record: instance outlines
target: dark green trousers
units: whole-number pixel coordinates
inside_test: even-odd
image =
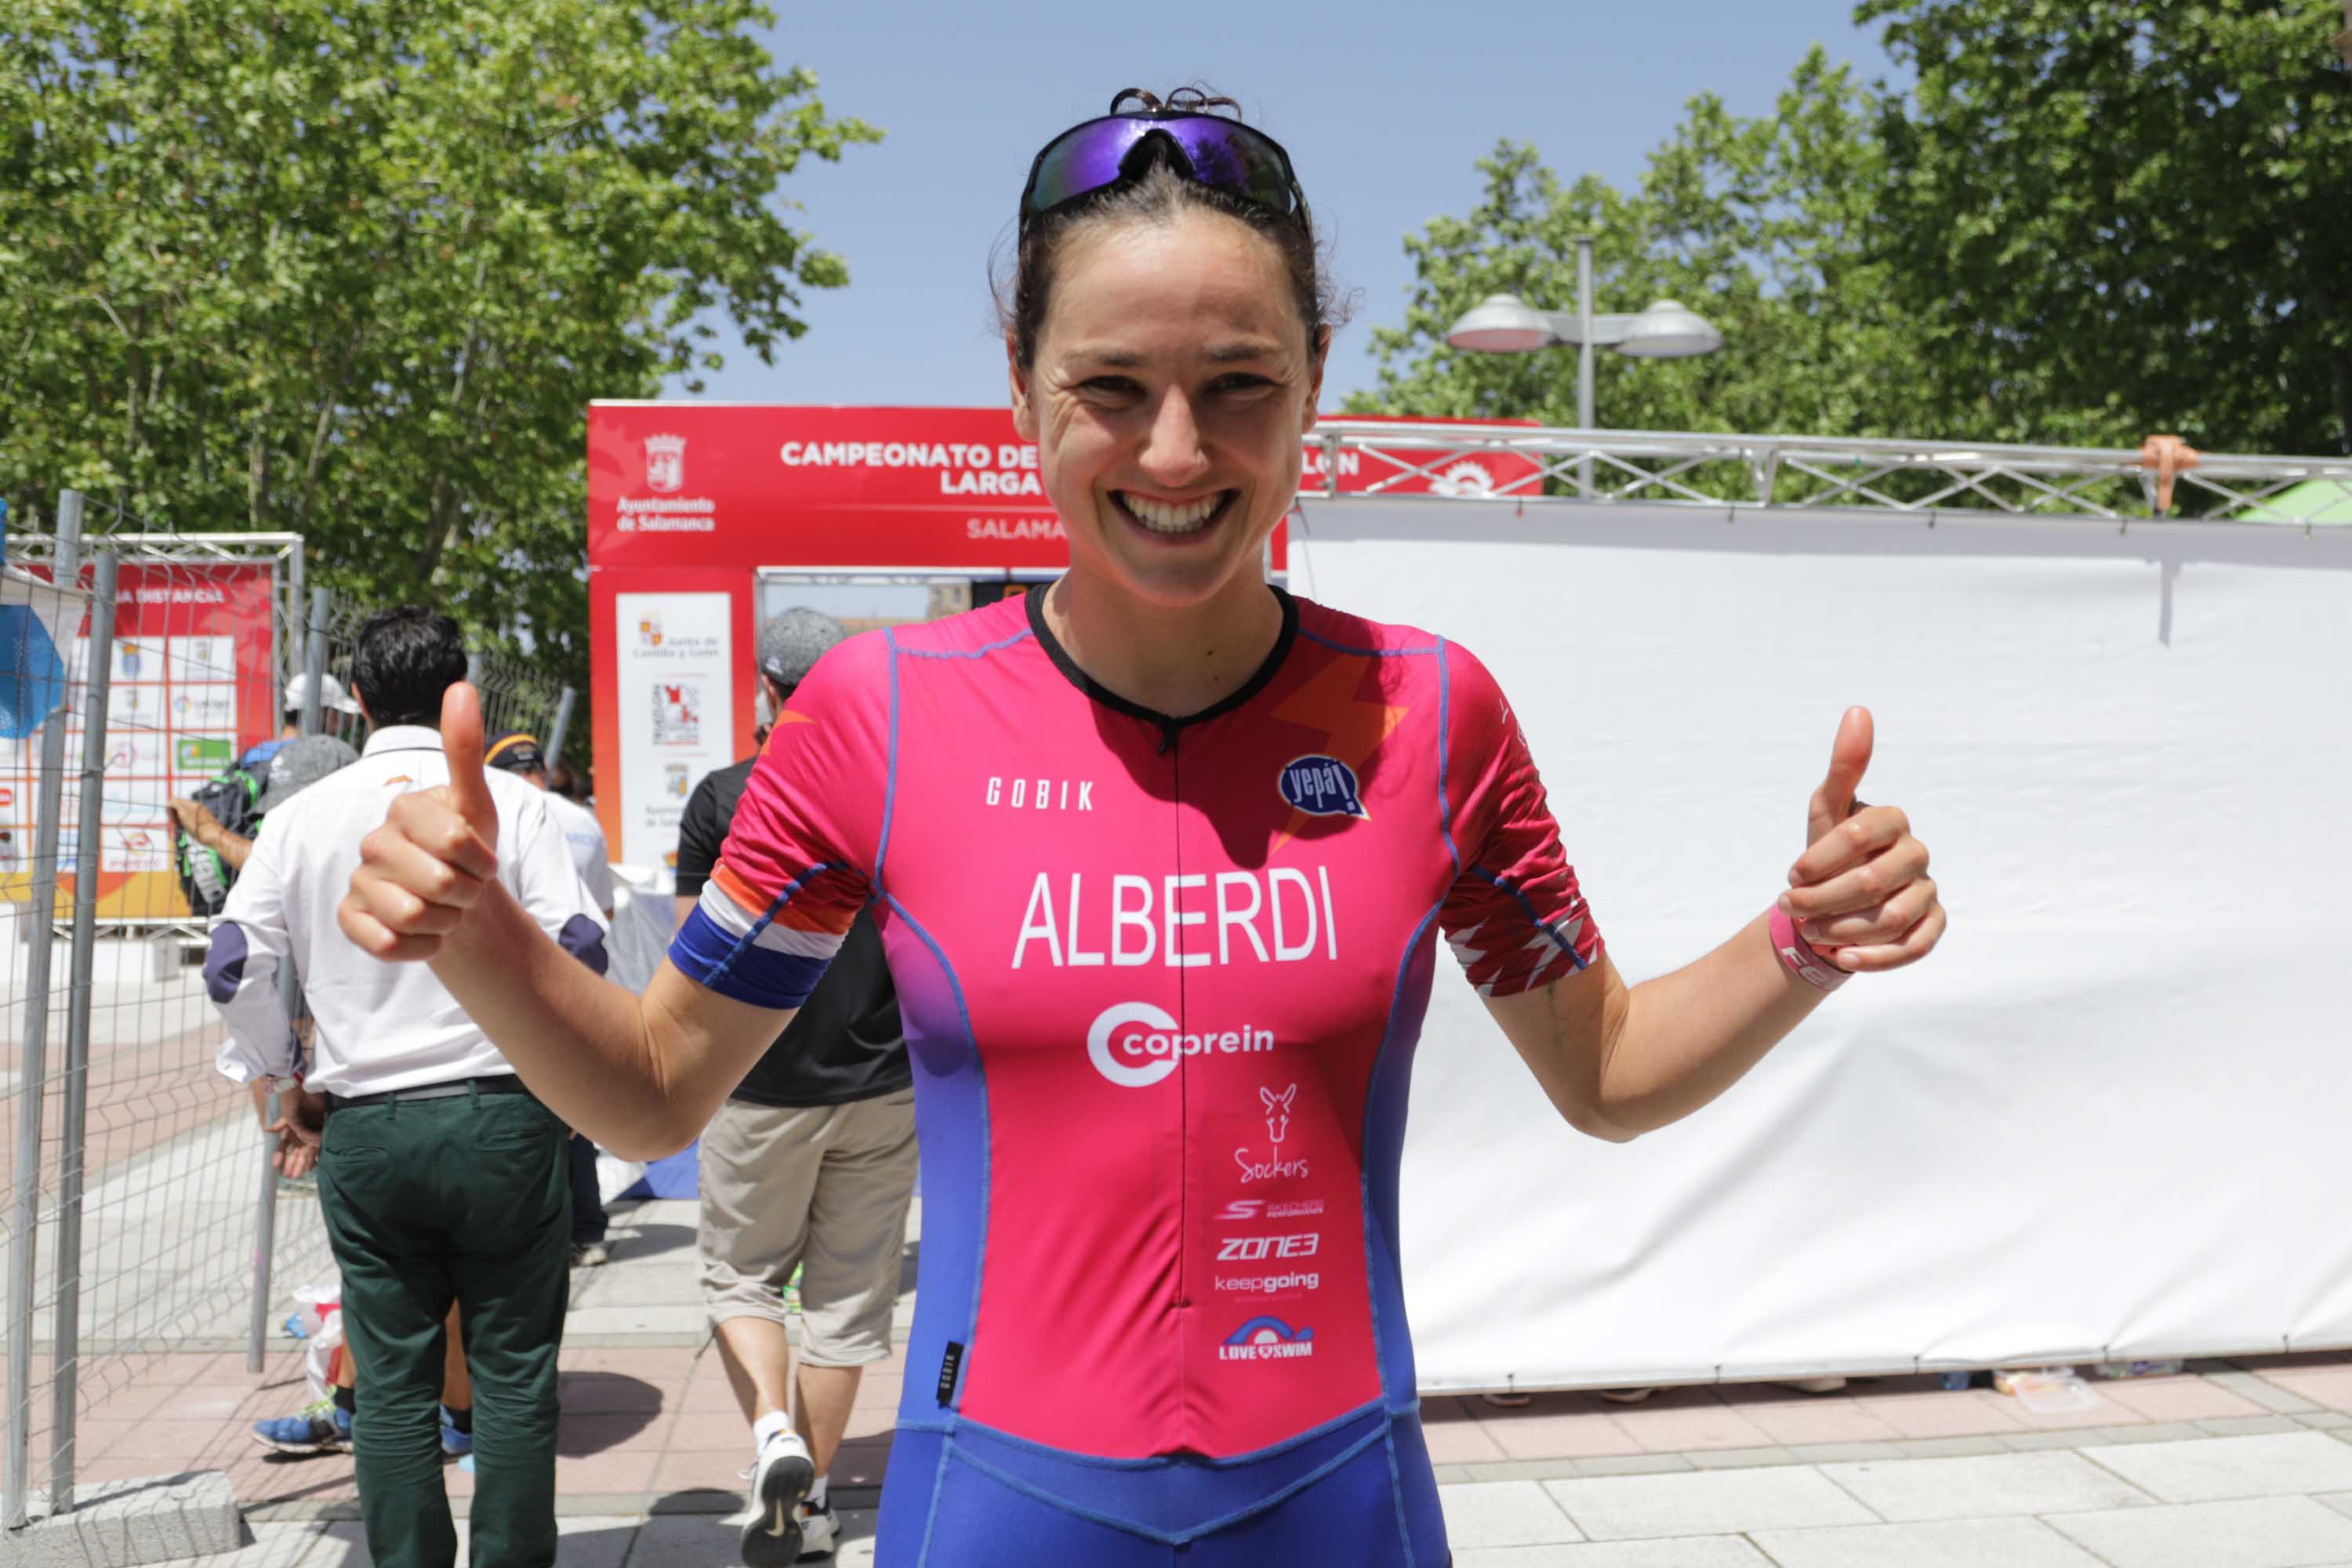
[[[452,1568],[457,1549],[444,1483],[438,1415],[449,1306],[457,1302],[473,1388],[476,1488],[471,1509],[471,1563],[478,1568],[551,1568],[556,1560],[557,1357],[567,1303],[570,1221],[565,1131],[551,1112],[529,1094],[469,1092],[446,1098],[334,1109],[326,1121],[319,1182],[321,1207],[341,1277],[344,1327],[356,1371],[355,1467],[368,1546],[377,1568]]]

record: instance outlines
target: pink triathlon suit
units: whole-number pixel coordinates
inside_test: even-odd
[[[1049,633],[1035,594],[958,617],[853,637],[823,658],[773,729],[708,887],[671,949],[683,973],[730,998],[789,1009],[808,996],[860,906],[872,905],[896,983],[916,1079],[925,1206],[919,1299],[879,1529],[880,1568],[958,1568],[1055,1561],[1107,1568],[1304,1563],[1440,1566],[1450,1560],[1418,1409],[1399,1266],[1396,1186],[1411,1070],[1441,928],[1481,993],[1509,995],[1584,969],[1601,949],[1513,713],[1479,661],[1432,634],[1367,622],[1282,594],[1282,634],[1255,676],[1215,708],[1180,721],[1128,703],[1084,676]]]

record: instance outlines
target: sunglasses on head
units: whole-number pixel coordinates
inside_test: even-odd
[[[1268,136],[1225,116],[1176,108],[1119,113],[1115,109],[1130,93],[1123,92],[1113,99],[1113,113],[1073,126],[1048,142],[1034,158],[1020,201],[1020,227],[1066,204],[1120,181],[1144,144],[1156,137],[1172,146],[1180,170],[1198,184],[1231,193],[1280,214],[1295,216],[1304,204],[1287,153]]]

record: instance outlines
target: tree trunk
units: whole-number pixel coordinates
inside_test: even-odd
[[[265,427],[267,405],[257,417],[249,440],[247,485],[248,498],[248,517],[251,528],[257,531],[266,531],[268,528],[267,485],[268,474]]]
[[[2338,345],[2330,351],[2329,359],[2331,381],[2336,416],[2339,422],[2338,450],[2352,456],[2352,351]]]
[[[298,531],[306,525],[311,514],[328,440],[333,427],[333,417],[358,345],[354,344],[342,357],[333,381],[320,405],[307,460],[302,489],[292,521]]]

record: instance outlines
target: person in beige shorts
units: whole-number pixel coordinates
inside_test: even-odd
[[[919,1164],[912,1078],[882,943],[869,916],[861,912],[817,989],[710,1122],[699,1143],[701,1289],[722,1361],[754,1437],[751,1512],[740,1546],[748,1568],[763,1568],[830,1552],[837,1534],[824,1479],[845,1431],[864,1366],[888,1358],[908,1210]],[[709,774],[693,792],[681,818],[677,865],[677,921],[685,921],[710,876],[756,758]],[[759,682],[772,714],[844,629],[831,616],[794,608],[766,623],[758,644]],[[799,1364],[793,1373],[783,1293],[796,1267],[802,1268]]]
[[[888,1358],[907,1216],[917,1161],[912,1089],[887,1095],[823,1107],[774,1106],[730,1100],[706,1131],[701,1144],[701,1293],[714,1325],[757,1318],[782,1326],[787,1319],[782,1294],[796,1267],[803,1269],[799,1355],[804,1384],[809,1369],[845,1371],[853,1393],[858,1368]],[[814,1434],[812,1452],[827,1458],[840,1439],[838,1432]]]

